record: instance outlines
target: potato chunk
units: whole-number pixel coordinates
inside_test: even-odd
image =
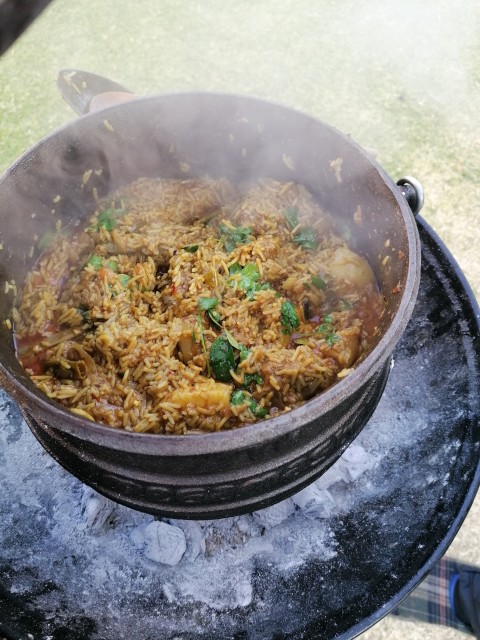
[[[329,266],[330,276],[342,287],[354,286],[361,289],[365,288],[369,284],[375,282],[375,276],[368,262],[362,257],[346,247],[341,247],[336,249],[331,259]]]
[[[230,399],[233,388],[229,385],[217,382],[211,379],[206,379],[187,389],[176,389],[172,394],[170,398],[171,402],[185,408],[189,405],[206,409],[211,409],[217,411],[224,409],[230,409]]]

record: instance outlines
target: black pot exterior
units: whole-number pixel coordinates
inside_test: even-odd
[[[277,418],[229,432],[194,436],[169,436],[134,434],[92,423],[70,413],[38,392],[15,358],[11,332],[3,322],[0,328],[0,378],[4,387],[17,400],[36,438],[66,469],[102,493],[133,508],[160,516],[204,519],[244,513],[272,504],[298,491],[323,473],[338,457],[363,428],[379,400],[388,375],[390,357],[412,313],[419,283],[420,255],[418,233],[410,209],[389,177],[350,139],[317,120],[287,108],[251,98],[212,94],[184,94],[142,99],[83,117],[44,140],[9,170],[0,183],[0,240],[4,248],[0,255],[0,272],[4,280],[20,284],[38,256],[35,240],[60,219],[64,227],[89,217],[96,198],[142,176],[181,178],[209,175],[240,181],[257,176],[302,182],[334,216],[341,228],[351,229],[355,249],[369,258],[387,302],[378,342],[347,377],[303,406]],[[14,301],[8,294],[0,301],[0,317],[9,319]]]
[[[115,450],[65,433],[33,417],[25,406],[22,413],[33,433],[47,451],[71,473],[104,495],[129,507],[158,516],[187,519],[209,519],[243,514],[269,506],[296,493],[319,477],[342,453],[351,441],[363,428],[381,397],[391,366],[389,362],[358,390],[326,414],[298,429],[268,440],[265,444],[255,443],[223,453],[205,453],[198,455],[165,456],[142,454],[133,455],[129,450]]]

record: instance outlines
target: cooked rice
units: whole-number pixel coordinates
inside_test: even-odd
[[[291,410],[336,382],[371,345],[382,310],[382,298],[377,291],[372,270],[363,258],[353,253],[334,229],[331,220],[302,185],[265,180],[236,186],[224,179],[180,180],[140,179],[102,202],[84,231],[73,235],[57,227],[57,234],[26,279],[15,324],[18,357],[38,388],[78,415],[112,426],[138,432],[185,434],[233,428]],[[221,375],[210,349],[220,336],[222,345],[235,358]],[[200,299],[216,299],[208,311],[198,307]],[[315,238],[314,246],[300,241],[304,232]],[[289,324],[284,312],[288,306],[294,321]],[[247,229],[239,242],[235,232]]]

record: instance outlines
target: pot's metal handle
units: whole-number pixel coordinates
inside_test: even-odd
[[[72,69],[64,69],[59,72],[57,80],[57,85],[65,101],[80,115],[111,106],[138,97],[130,91],[130,90],[115,82],[93,73]]]
[[[410,207],[414,216],[418,215],[424,204],[424,191],[422,185],[415,177],[406,176],[400,179],[395,183],[399,186],[402,193]]]

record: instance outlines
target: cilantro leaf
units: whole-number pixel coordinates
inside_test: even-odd
[[[257,265],[254,263],[247,263],[242,270],[241,275],[240,281],[239,285],[245,292],[254,291],[256,284],[260,277],[260,274]]]
[[[263,418],[267,415],[268,411],[265,407],[262,407],[257,404],[253,398],[250,398],[249,403],[249,408],[250,410],[256,418]]]
[[[252,398],[248,396],[241,390],[237,390],[232,393],[231,399],[231,404],[234,406],[240,406],[246,404],[253,415],[261,418],[266,416],[268,412],[266,408],[259,406],[257,402]]]
[[[232,275],[243,272],[242,271],[242,268],[239,263],[236,262],[229,267],[229,273]]]
[[[284,218],[285,216],[286,223],[290,230],[293,230],[298,224],[298,210],[294,207],[288,207],[284,212]]]
[[[232,394],[231,399],[231,401],[230,401],[232,405],[237,406],[241,405],[245,403],[245,394],[243,391],[239,390],[235,390]]]
[[[239,283],[239,287],[244,291],[247,297],[251,300],[253,300],[255,292],[262,290],[270,289],[271,285],[268,283],[259,283],[260,275],[257,265],[254,263],[247,263],[241,271],[241,275]]]
[[[222,337],[218,337],[210,348],[210,355],[209,360],[216,379],[224,382],[228,382],[232,379],[230,371],[235,369],[235,361],[233,349],[228,340]]]
[[[198,303],[198,307],[200,311],[206,311],[211,321],[216,325],[221,328],[221,321],[222,319],[219,313],[214,310],[217,305],[219,301],[218,298],[214,297],[209,298],[205,297],[206,298],[199,298]]]
[[[118,264],[117,262],[113,260],[109,260],[106,266],[110,269],[115,272],[118,272]]]
[[[315,329],[315,333],[320,333],[325,340],[329,346],[332,346],[341,339],[335,332],[335,328],[332,324],[333,320],[332,316],[328,314],[324,318],[324,322]]]
[[[220,223],[218,228],[225,250],[229,253],[235,249],[237,245],[249,242],[251,234],[251,227],[231,227],[223,223]]]
[[[219,313],[212,309],[211,309],[207,312],[210,319],[217,327],[222,328],[222,318]]]
[[[187,245],[189,246],[184,246],[183,249],[184,250],[190,253],[194,253],[198,250],[199,246],[200,245]]]
[[[296,233],[293,238],[294,242],[301,245],[305,249],[309,249],[313,250],[317,248],[318,244],[316,234],[313,228],[309,227],[305,227]]]
[[[224,327],[224,332],[228,341],[233,348],[238,350],[240,354],[240,362],[246,359],[250,353],[250,350],[242,344],[236,340],[232,334]]]
[[[98,271],[103,265],[103,260],[100,256],[96,255],[92,255],[89,259],[87,263],[88,264],[93,266],[96,271]]]
[[[118,278],[122,287],[126,288],[129,281],[130,281],[131,278],[132,277],[126,274],[120,274],[119,273]]]
[[[99,214],[97,224],[97,232],[103,227],[108,231],[112,231],[116,227],[118,223],[118,217],[126,213],[124,209],[106,209]]]
[[[214,297],[209,298],[207,297],[201,297],[198,301],[198,307],[200,311],[208,311],[212,309],[217,305],[219,301],[218,298]]]
[[[262,385],[264,381],[263,380],[262,376],[257,372],[256,372],[252,374],[245,374],[244,377],[244,381],[243,385],[240,386],[243,388],[247,388],[249,387],[253,384],[258,385]]]
[[[248,348],[243,345],[241,345],[240,352],[240,361],[242,361],[248,358],[248,357],[251,352]]]
[[[310,227],[304,227],[297,231],[293,236],[293,241],[300,245],[306,249],[316,249],[318,245],[317,237],[314,229]],[[298,211],[296,207],[288,207],[284,212],[287,227],[292,231],[296,228],[299,223],[298,215]]]
[[[300,324],[298,314],[294,306],[291,302],[287,300],[282,303],[281,308],[281,324],[283,325],[283,329],[285,333],[292,333],[293,330],[298,328]]]
[[[327,289],[326,288],[326,284],[324,280],[319,276],[317,275],[313,275],[311,279],[311,281],[312,285],[318,289],[323,290]]]
[[[241,274],[238,283],[239,288],[243,290],[249,299],[253,300],[255,292],[271,288],[270,283],[263,283],[259,282],[260,274],[258,267],[256,263],[248,263],[242,268],[238,263],[235,263],[228,268],[231,275]],[[230,280],[231,285],[233,286],[234,281]]]

